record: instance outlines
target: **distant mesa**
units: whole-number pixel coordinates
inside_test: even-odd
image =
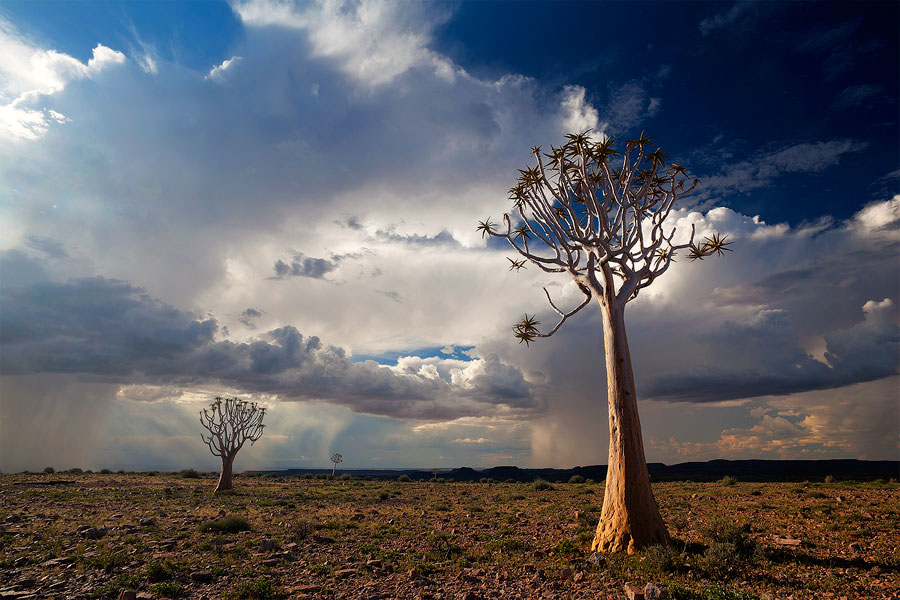
[[[729,460],[717,459],[706,462],[691,462],[668,465],[661,463],[648,463],[648,470],[653,481],[691,481],[702,482],[717,481],[728,475],[744,482],[794,482],[822,480],[829,475],[838,480],[872,481],[878,479],[887,479],[900,477],[900,461],[868,461],[852,459],[812,460]],[[395,479],[403,475],[413,480],[429,480],[436,477],[454,481],[478,481],[482,479],[490,479],[500,482],[509,480],[528,482],[539,479],[555,482],[568,481],[574,474],[599,482],[606,480],[606,465],[592,465],[565,469],[543,468],[522,468],[514,466],[498,466],[479,470],[469,467],[445,469],[342,469],[342,473],[346,473],[354,477],[371,477],[387,479]],[[324,473],[330,474],[332,469],[288,469],[253,471],[257,473],[270,473],[283,476]]]

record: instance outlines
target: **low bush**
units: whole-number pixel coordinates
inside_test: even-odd
[[[644,564],[652,571],[657,573],[670,572],[674,571],[678,561],[678,552],[669,546],[659,545],[651,545],[644,552]]]
[[[192,468],[187,468],[189,469],[184,469],[180,471],[179,475],[183,478],[201,478],[201,473]]]
[[[577,474],[576,475],[572,475],[569,480],[570,485],[571,484],[580,484],[585,483],[586,479],[582,476]]]
[[[140,585],[140,578],[134,575],[121,573],[103,585],[93,591],[91,596],[95,598],[108,598],[113,599],[117,597],[121,590],[126,589],[136,590]]]
[[[294,524],[292,531],[292,537],[295,542],[301,542],[311,537],[316,531],[315,525],[311,522],[307,521],[299,521]]]
[[[533,483],[533,489],[539,491],[543,491],[552,490],[556,489],[547,481],[542,479],[536,479]]]
[[[232,516],[227,516],[223,518],[215,521],[210,521],[204,522],[199,525],[199,532],[208,532],[212,531],[230,533],[235,533],[239,531],[247,531],[252,528],[248,520],[242,517]]]
[[[240,583],[234,588],[233,597],[240,600],[246,599],[249,600],[267,600],[278,597],[278,593],[273,583],[268,579],[264,577],[260,577],[251,581],[245,581]]]
[[[580,554],[581,550],[576,542],[570,539],[563,539],[554,547],[553,551],[555,555],[567,556],[575,554]]]
[[[156,560],[152,560],[146,564],[145,568],[148,579],[151,582],[162,582],[173,578],[177,571],[177,566],[169,560],[162,561]]]
[[[732,486],[736,484],[737,483],[737,479],[735,477],[731,476],[726,476],[719,480],[720,485],[721,484],[727,486]]]
[[[180,596],[185,592],[181,584],[176,582],[165,582],[150,586],[150,591],[159,596],[166,598],[175,598]]]
[[[399,476],[397,480],[400,482],[410,482],[411,480],[409,476],[405,474]]]

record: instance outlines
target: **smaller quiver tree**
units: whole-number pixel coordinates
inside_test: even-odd
[[[201,438],[209,447],[213,455],[222,458],[222,469],[215,493],[233,489],[232,473],[234,460],[238,452],[248,440],[252,446],[261,437],[265,426],[263,420],[266,409],[253,402],[244,401],[237,398],[228,398],[216,397],[209,407],[200,411],[200,421],[210,435],[201,434]]]
[[[334,477],[337,464],[341,462],[342,462],[343,458],[341,454],[339,453],[333,453],[330,460],[333,462],[333,466],[332,477]]]

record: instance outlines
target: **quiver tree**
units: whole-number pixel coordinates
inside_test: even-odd
[[[519,270],[531,264],[547,273],[568,273],[584,296],[577,307],[561,310],[544,287],[550,306],[560,317],[550,330],[540,330],[537,317],[527,315],[513,327],[514,336],[527,345],[538,338],[550,337],[571,317],[596,298],[602,314],[607,377],[610,444],[604,502],[591,550],[604,552],[629,551],[652,544],[666,544],[670,540],[653,495],[644,454],[631,361],[624,324],[624,307],[669,268],[681,251],[692,261],[725,252],[729,243],[717,233],[695,244],[693,226],[685,241],[676,244],[674,225],[669,230],[665,224],[677,200],[691,193],[700,181],[689,181],[682,166],[667,163],[667,156],[658,149],[650,152],[652,138],[643,136],[626,142],[623,154],[613,149],[614,139],[595,141],[587,133],[566,135],[568,142],[546,154],[536,147],[531,150],[536,164],[521,171],[516,184],[509,191],[514,210],[504,215],[502,226],[487,220],[478,225],[483,234],[506,239],[522,258],[510,259],[510,270]]]
[[[332,463],[333,461],[333,466],[332,477],[334,477],[337,464],[339,464],[344,459],[340,453],[333,453],[330,459]]]
[[[263,420],[266,409],[253,402],[244,401],[237,398],[228,398],[216,397],[209,407],[200,411],[200,422],[210,435],[201,434],[201,438],[209,447],[213,455],[222,458],[222,469],[215,492],[227,491],[233,488],[232,475],[233,463],[237,453],[248,440],[252,446],[261,437],[265,426]]]

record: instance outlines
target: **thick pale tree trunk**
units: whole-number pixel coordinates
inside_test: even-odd
[[[225,456],[222,457],[222,469],[215,492],[216,493],[233,489],[232,476],[233,463],[236,456],[232,455],[227,457]]]
[[[623,306],[618,306],[614,298],[601,299],[608,385],[609,431],[610,436],[608,466],[604,499],[600,519],[592,545],[592,551],[604,552],[633,551],[639,548],[655,544],[668,544],[670,539],[653,494],[645,459],[630,355],[624,325]]]

